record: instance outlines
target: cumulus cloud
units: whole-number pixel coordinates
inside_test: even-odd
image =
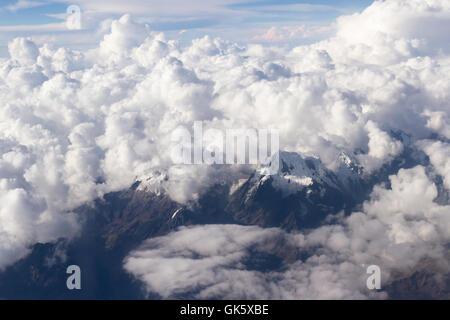
[[[22,38],[15,38],[8,46],[8,48],[11,59],[12,59],[18,62],[22,65],[29,65],[35,63],[37,58],[39,55],[39,51],[35,43],[29,40]]]
[[[249,259],[255,259],[250,254],[262,253],[273,254],[268,259],[274,259],[273,253],[280,249],[278,246],[295,247],[305,242],[302,237],[287,234],[277,229],[265,229],[232,225],[213,225],[207,226],[184,228],[168,236],[147,241],[140,249],[134,252],[126,259],[125,268],[144,281],[149,292],[158,293],[164,298],[171,298],[191,293],[196,298],[252,299],[339,298],[348,294],[354,298],[363,298],[365,295],[360,294],[344,281],[350,279],[340,279],[341,273],[339,269],[363,273],[363,269],[344,262],[340,265],[330,265],[330,261],[325,257],[312,257],[306,263],[296,262],[285,271],[265,271],[253,270],[247,264]],[[358,287],[357,281],[353,281],[354,287]]]
[[[213,183],[237,179],[240,171],[233,167],[219,169],[209,166],[174,166],[170,158],[171,134],[180,125],[192,130],[194,121],[203,121],[205,129],[247,128],[280,129],[280,149],[320,157],[323,163],[331,168],[342,151],[356,154],[369,175],[394,159],[404,150],[404,141],[391,133],[401,131],[413,141],[434,138],[441,141],[449,135],[448,104],[450,92],[450,60],[447,55],[448,33],[444,27],[436,28],[432,18],[445,26],[450,22],[448,1],[391,0],[384,2],[378,1],[360,14],[343,17],[337,21],[337,36],[312,45],[288,49],[254,45],[242,46],[219,39],[204,37],[185,47],[137,23],[128,15],[105,24],[108,30],[96,48],[83,52],[43,45],[39,47],[29,39],[17,38],[9,44],[10,59],[0,61],[0,174],[1,196],[7,205],[2,206],[0,230],[2,240],[0,268],[26,253],[29,246],[38,241],[48,241],[75,233],[78,228],[70,210],[107,192],[129,187],[137,179],[162,175],[159,188],[179,202],[193,201]],[[425,151],[438,172],[447,177],[442,145],[430,145]],[[417,30],[418,22],[427,27]]]
[[[392,138],[385,132],[379,129],[375,123],[370,120],[366,124],[365,128],[367,131],[369,140],[368,145],[368,153],[360,156],[359,158],[361,163],[366,170],[372,171],[379,168],[383,164],[399,155],[403,149],[403,144],[399,141]]]
[[[442,50],[448,52],[450,36],[445,30],[450,26],[450,5],[448,1],[420,0],[390,0],[388,1],[376,1],[368,8],[361,13],[339,18],[337,22],[338,36],[351,44],[355,44],[355,49],[365,50],[370,56],[382,58],[406,57],[415,51],[427,54],[435,54]],[[386,45],[393,45],[392,50],[386,50]]]
[[[441,175],[444,180],[444,183],[447,189],[450,190],[450,144],[440,141],[423,140],[418,142],[418,145],[423,148],[423,149],[428,156],[433,167],[439,175]]]

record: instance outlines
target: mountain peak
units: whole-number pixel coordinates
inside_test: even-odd
[[[279,169],[277,173],[273,175],[268,175],[265,166],[258,170],[254,178],[258,180],[258,185],[270,180],[275,188],[282,191],[285,196],[298,192],[315,184],[341,189],[346,188],[350,183],[360,179],[360,175],[362,174],[362,170],[355,158],[343,152],[340,153],[337,159],[338,165],[336,171],[331,170],[326,167],[319,158],[310,156],[303,157],[299,154],[294,152],[289,152],[281,151],[273,157],[278,157],[279,161]]]

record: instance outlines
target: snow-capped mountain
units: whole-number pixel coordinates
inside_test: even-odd
[[[311,192],[313,185],[351,191],[355,184],[361,181],[362,168],[357,164],[356,160],[344,153],[341,153],[338,158],[338,170],[334,172],[326,167],[319,158],[313,157],[303,157],[296,153],[292,152],[279,152],[278,156],[280,169],[277,174],[273,175],[263,174],[267,171],[263,168],[258,170],[252,179],[259,185],[263,184],[269,181],[275,189],[279,190],[286,196],[299,192],[305,189]],[[252,192],[256,189],[252,188]]]
[[[355,161],[345,154],[339,156],[339,166],[336,172],[329,169],[317,158],[311,157],[303,157],[296,153],[288,152],[280,152],[277,156],[279,160],[279,171],[272,175],[267,174],[264,167],[257,170],[245,181],[240,181],[238,185],[233,187],[227,210],[235,220],[245,224],[255,224],[263,226],[279,226],[289,230],[313,227],[320,223],[328,214],[336,214],[343,210],[347,210],[363,199],[367,186],[361,175],[362,169]]]

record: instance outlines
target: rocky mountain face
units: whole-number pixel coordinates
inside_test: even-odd
[[[369,185],[361,178],[362,169],[352,163],[346,155],[341,155],[341,165],[336,173],[326,168],[318,158],[303,158],[295,153],[282,152],[279,157],[280,169],[277,175],[266,175],[261,173],[262,170],[256,172],[241,184],[237,186],[230,196],[226,211],[237,223],[245,224],[258,225],[262,227],[280,227],[287,230],[299,230],[318,226],[326,216],[337,213],[343,210],[347,212],[358,203],[362,202],[369,189]]]
[[[329,216],[343,212],[347,215],[367,198],[375,183],[387,182],[388,175],[402,167],[416,164],[418,160],[406,152],[404,158],[394,161],[391,166],[382,168],[377,174],[376,180],[373,176],[364,176],[363,168],[349,155],[340,154],[337,171],[328,170],[318,158],[302,157],[295,153],[280,152],[280,171],[274,175],[264,174],[264,170],[256,170],[248,177],[233,185],[216,185],[209,189],[195,204],[188,207],[176,203],[163,193],[153,191],[146,188],[145,181],[138,181],[127,190],[107,194],[102,198],[75,210],[83,222],[82,233],[70,241],[62,239],[55,243],[38,244],[31,248],[31,254],[0,273],[0,298],[99,299],[145,299],[140,284],[124,271],[122,263],[125,256],[148,238],[164,235],[182,226],[212,224],[228,224],[257,225],[263,227],[279,227],[289,231],[310,229],[326,223]],[[448,291],[448,280],[444,289],[431,285],[435,280],[424,272],[419,271],[392,284],[387,290],[397,298],[436,298]],[[83,271],[82,284],[83,291],[70,291],[66,289],[66,266],[77,263]],[[292,261],[299,258],[295,252],[280,244],[274,247],[273,256],[268,260],[256,256],[254,261]],[[265,268],[265,263],[260,263],[259,268]]]

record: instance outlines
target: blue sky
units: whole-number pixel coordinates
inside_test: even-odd
[[[50,14],[55,14],[65,12],[67,5],[60,3],[51,3],[45,4],[41,6],[20,8],[20,7],[15,8],[14,6],[19,2],[16,0],[0,0],[1,5],[0,18],[0,26],[15,25],[27,25],[46,24],[51,23],[58,22],[58,19],[53,18],[47,15]],[[38,3],[40,1],[32,1]]]
[[[186,41],[205,34],[224,37],[229,40],[240,42],[278,42],[292,44],[308,43],[326,37],[331,31],[329,27],[338,16],[360,11],[371,4],[374,0],[205,0],[188,1],[176,0],[79,0],[75,1],[57,0],[0,0],[0,55],[4,55],[7,44],[12,38],[19,36],[30,37],[38,42],[53,42],[58,45],[88,46],[93,43],[93,32],[97,31],[102,20],[117,18],[128,12],[137,20],[148,23],[153,30],[165,32],[171,37]],[[65,26],[65,13],[68,6],[73,4],[78,5],[82,11],[83,30],[78,31],[68,30]]]

